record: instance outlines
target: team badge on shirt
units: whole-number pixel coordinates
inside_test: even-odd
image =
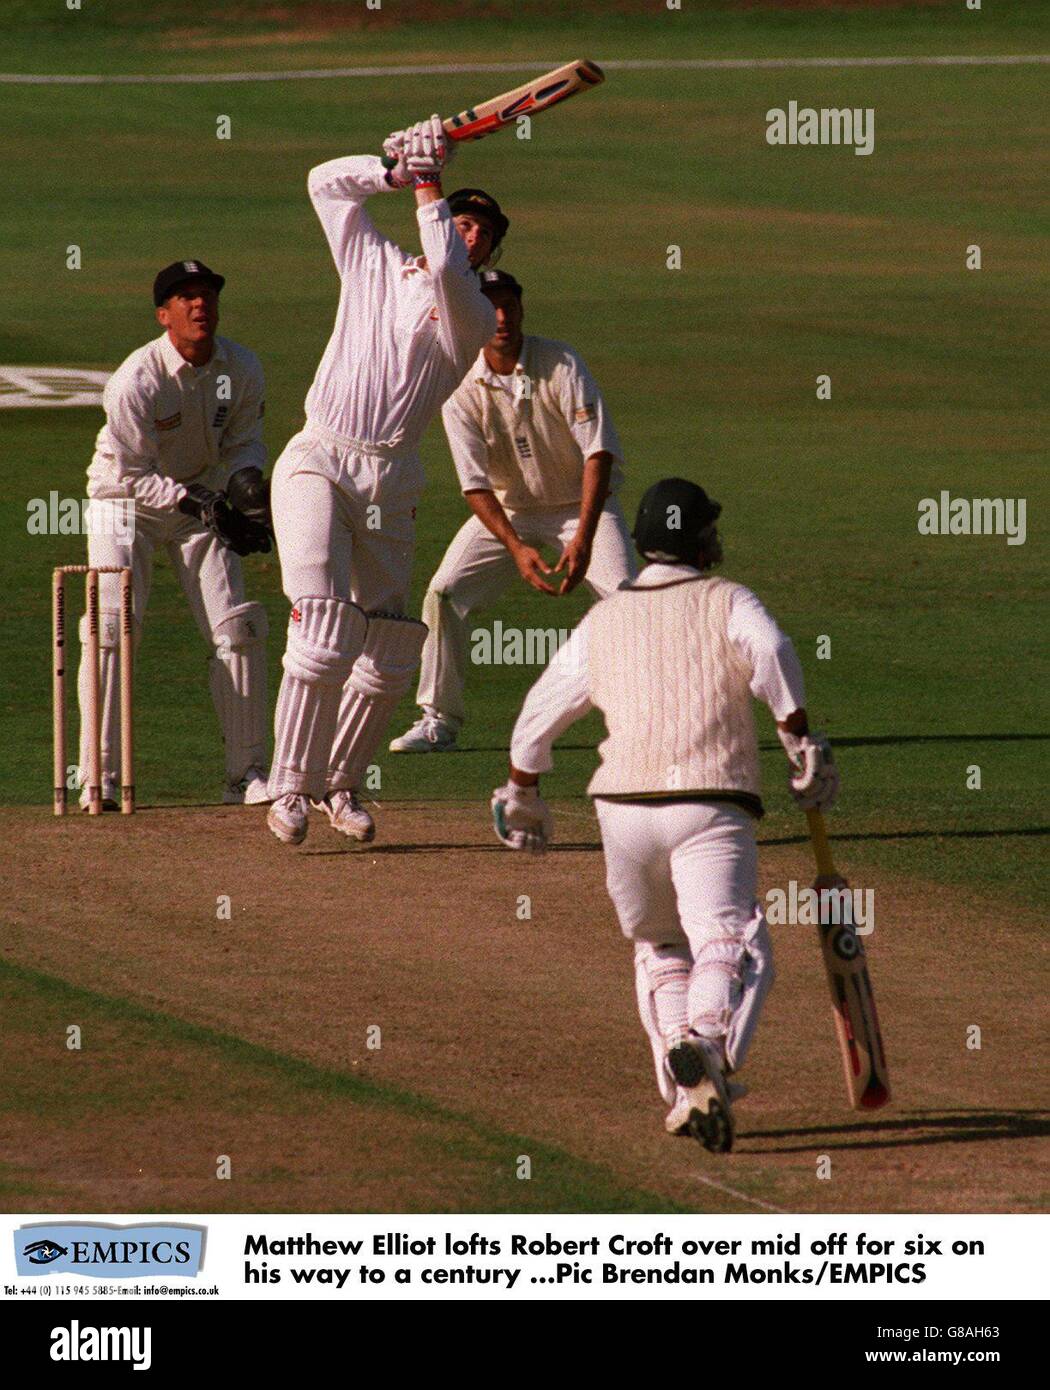
[[[585,403],[583,406],[575,410],[575,419],[577,423],[584,423],[593,420],[596,414],[595,405],[592,403]]]
[[[160,419],[155,420],[155,427],[160,431],[166,431],[174,429],[180,425],[181,421],[181,411],[177,411],[173,415]]]
[[[220,404],[217,409],[212,424],[213,428],[219,428],[224,422],[229,412],[229,404]]]
[[[517,435],[515,438],[515,444],[521,458],[526,459],[530,459],[533,457],[531,447],[525,435]]]

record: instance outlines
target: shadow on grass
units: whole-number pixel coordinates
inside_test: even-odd
[[[802,1128],[739,1132],[742,1141],[762,1140],[801,1139],[808,1143],[765,1145],[753,1152],[764,1155],[773,1154],[811,1153],[815,1144],[833,1151],[921,1147],[944,1144],[1040,1138],[1050,1135],[1050,1111],[1017,1109],[943,1112],[912,1111],[901,1117]]]
[[[970,734],[897,734],[874,736],[837,736],[832,740],[834,748],[847,748],[876,746],[890,746],[926,743],[952,743],[1050,741],[1050,733],[1006,733],[986,734],[974,733]],[[462,754],[478,754],[509,753],[509,743],[497,745],[457,746],[452,751]],[[576,751],[597,751],[598,744],[558,742],[555,746],[555,752]],[[761,751],[781,751],[780,743],[765,739],[758,744]]]
[[[1028,837],[1044,836],[1050,833],[1050,826],[1035,826],[995,829],[930,829],[878,832],[834,833],[835,844],[870,841],[889,841],[926,839]],[[761,847],[809,844],[808,834],[765,839],[760,838],[758,842]]]
[[[321,850],[305,850],[305,854],[317,857],[352,854],[375,855],[395,855],[436,854],[459,850],[486,855],[512,852],[500,843],[488,844],[443,842],[412,844],[376,844],[348,845],[342,848],[332,848]],[[549,845],[545,853],[598,852],[602,849],[600,842],[557,842]]]

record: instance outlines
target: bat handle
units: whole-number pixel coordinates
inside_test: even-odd
[[[381,157],[381,162],[384,168],[388,170],[392,169],[397,165],[397,160],[393,157],[385,155]]]
[[[819,876],[833,878],[837,876],[833,861],[822,811],[815,809],[807,809],[806,814],[812,844]]]

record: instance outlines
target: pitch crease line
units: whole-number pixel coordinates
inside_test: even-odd
[[[786,1214],[785,1210],[762,1200],[748,1196],[731,1187],[699,1174],[694,1174],[696,1180],[710,1187],[732,1196],[738,1200],[776,1214]]]
[[[0,85],[152,85],[233,83],[485,73],[520,73],[543,65],[544,60],[529,59],[518,62],[367,66],[314,69],[309,68],[258,72],[147,74],[32,74],[0,73]],[[706,59],[611,59],[600,62],[605,70],[686,70],[709,71],[873,68],[955,66],[979,67],[990,66],[1044,65],[1050,63],[1050,55],[1019,54],[1015,55],[975,55]]]

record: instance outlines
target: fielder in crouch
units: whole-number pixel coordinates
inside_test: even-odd
[[[801,669],[791,643],[750,589],[709,573],[723,555],[715,523],[722,509],[689,480],[669,479],[653,485],[642,499],[633,535],[646,564],[638,579],[592,607],[527,696],[512,735],[510,781],[492,794],[496,834],[512,849],[542,850],[550,833],[550,813],[538,793],[538,775],[550,770],[553,740],[595,706],[603,712],[609,734],[600,746],[601,764],[589,784],[601,830],[609,889],[624,935],[634,943],[636,991],[641,1020],[650,1041],[661,1095],[670,1107],[665,1124],[671,1134],[690,1134],[712,1152],[728,1152],[733,1142],[732,1100],[745,1092],[727,1079],[742,1066],[773,976],[770,936],[756,893],[757,855],[754,825],[763,812],[752,696],[769,705],[791,766],[790,787],[801,807],[830,807],[839,781],[826,738],[808,732]]]
[[[528,585],[547,595],[566,594],[583,581],[598,598],[607,595],[636,572],[627,524],[615,496],[621,482],[622,450],[600,392],[582,359],[568,344],[523,333],[522,288],[515,278],[499,270],[481,274],[481,287],[496,309],[497,330],[442,411],[445,427],[462,491],[473,513],[453,539],[428,587],[421,616],[428,629],[417,696],[423,717],[389,747],[396,752],[443,751],[452,748],[465,717],[464,696],[470,613],[496,600],[512,581],[515,570]],[[546,543],[561,552],[552,571],[538,548]],[[547,582],[550,575],[565,574],[561,581]]]
[[[260,603],[246,602],[240,556],[271,549],[263,440],[264,382],[262,367],[253,352],[216,334],[224,278],[197,260],[169,264],[154,278],[155,313],[164,333],[130,355],[107,382],[102,398],[106,415],[88,471],[88,564],[133,568],[134,645],[137,649],[149,594],[154,550],[165,547],[204,639],[212,649],[208,679],[225,744],[225,804],[257,804],[267,800],[266,612]],[[121,778],[117,681],[119,617],[118,574],[100,575],[102,809],[116,810]],[[83,716],[88,682],[86,646],[80,664],[81,768],[88,766],[87,722]]]
[[[298,844],[306,837],[310,802],[325,812],[334,830],[367,842],[375,827],[357,794],[396,705],[413,678],[427,629],[405,615],[413,557],[416,507],[425,481],[417,447],[426,425],[457,385],[495,325],[494,311],[479,286],[475,268],[487,261],[509,226],[495,200],[479,189],[463,189],[445,201],[440,182],[449,147],[437,116],[388,137],[383,148],[397,163],[388,173],[378,156],[338,158],[311,170],[308,187],[342,281],[335,327],[306,400],[306,426],[286,447],[273,471],[273,507],[284,591],[292,607],[276,714],[269,828],[283,843]],[[376,228],[363,206],[369,195],[414,186],[423,257],[410,257]]]

